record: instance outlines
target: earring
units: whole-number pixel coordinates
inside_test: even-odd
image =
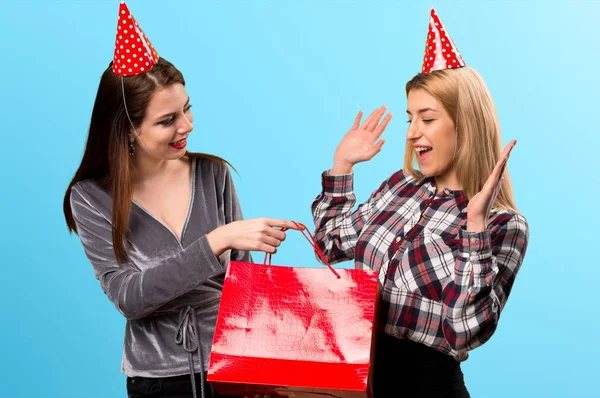
[[[134,142],[135,144],[135,138],[131,136],[129,139],[129,151],[130,157],[133,157],[135,153],[135,147]]]

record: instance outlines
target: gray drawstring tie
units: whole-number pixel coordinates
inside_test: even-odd
[[[193,398],[197,398],[193,357],[193,353],[197,350],[201,368],[200,371],[200,384],[201,398],[205,398],[204,387],[203,366],[203,362],[200,339],[199,332],[195,310],[190,305],[181,309],[180,313],[175,341],[177,344],[182,345],[188,356],[188,363],[190,371],[193,394]]]

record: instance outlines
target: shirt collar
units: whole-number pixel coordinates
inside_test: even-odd
[[[432,196],[434,195],[439,198],[447,198],[452,197],[455,201],[458,209],[462,212],[466,212],[466,207],[468,203],[468,198],[463,190],[452,190],[448,188],[444,188],[439,194],[436,194],[437,189],[434,177],[422,177],[419,182]]]

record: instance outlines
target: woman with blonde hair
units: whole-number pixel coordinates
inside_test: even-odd
[[[515,207],[511,183],[505,168],[515,141],[511,141],[503,152],[498,120],[492,99],[483,80],[475,70],[466,66],[434,10],[432,9],[423,71],[406,84],[408,125],[404,167],[385,181],[354,212],[353,168],[356,163],[369,160],[381,150],[385,140],[379,139],[391,118],[391,113],[384,118],[385,106],[376,110],[361,124],[361,111],[334,153],[334,166],[322,175],[323,189],[312,204],[317,242],[331,263],[353,259],[356,267],[378,271],[382,287],[374,370],[374,393],[377,398],[393,396],[420,397],[469,397],[459,364],[468,358],[468,352],[489,340],[495,329],[525,255],[529,234],[527,222]]]

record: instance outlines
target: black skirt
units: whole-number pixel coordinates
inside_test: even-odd
[[[444,398],[469,398],[470,396],[466,388],[460,365],[454,358],[427,346],[407,340],[396,338],[380,332],[377,337],[373,380],[374,398],[423,398],[427,397]]]

